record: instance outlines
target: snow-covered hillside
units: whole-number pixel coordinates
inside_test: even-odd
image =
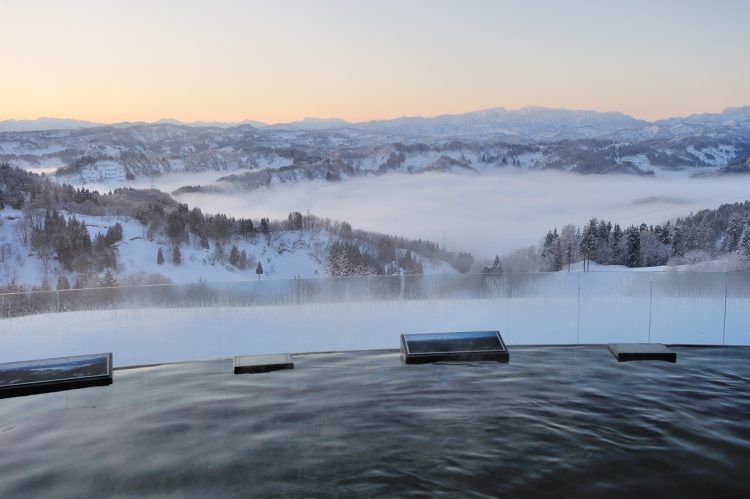
[[[147,226],[132,217],[92,216],[63,213],[66,218],[74,216],[79,221],[84,222],[92,240],[98,234],[105,234],[109,227],[120,224],[123,230],[122,239],[116,244],[117,266],[112,274],[120,285],[169,282],[175,283],[241,281],[253,279],[281,279],[326,277],[329,252],[332,243],[341,239],[327,230],[292,230],[260,234],[251,238],[234,237],[223,244],[212,242],[206,250],[192,234],[188,243],[179,246],[180,262],[176,263],[173,258],[174,243],[164,234],[156,234],[149,239]],[[0,285],[12,284],[26,289],[41,285],[44,280],[53,288],[58,277],[64,274],[70,283],[75,283],[78,273],[66,269],[53,259],[45,259],[28,245],[27,213],[6,207],[0,211]],[[420,262],[425,274],[453,274],[458,272],[448,263],[440,260],[432,260],[415,254],[414,258]],[[233,244],[247,255],[247,260],[242,269],[230,263],[230,248]],[[105,275],[105,270],[88,277],[87,287],[97,287]],[[164,263],[157,263],[157,254],[161,247]],[[396,257],[402,257],[406,250],[396,248]],[[258,263],[264,272],[259,277],[256,273]]]
[[[750,108],[734,108],[718,114],[677,118],[648,123],[621,114],[533,108],[512,111],[500,109],[431,118],[418,117],[354,124],[336,120],[306,120],[285,125],[189,126],[167,120],[154,124],[131,124],[38,131],[0,133],[0,162],[48,173],[58,169],[57,180],[79,185],[103,182],[125,186],[130,180],[184,172],[249,172],[239,182],[244,189],[283,183],[295,183],[318,179],[338,180],[350,177],[398,172],[417,173],[432,171],[479,171],[513,166],[518,168],[567,170],[582,173],[605,173],[614,172],[646,174],[706,172],[746,163],[750,153]]]

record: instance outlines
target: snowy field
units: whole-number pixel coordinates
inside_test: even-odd
[[[0,362],[28,359],[112,351],[117,366],[210,358],[247,354],[398,348],[400,333],[470,330],[500,330],[508,344],[574,344],[620,342],[659,342],[664,343],[750,345],[750,273],[678,273],[618,272],[533,275],[531,285],[513,286],[503,291],[503,298],[393,299],[367,301],[356,295],[337,302],[234,307],[138,308],[52,313],[0,320]]]

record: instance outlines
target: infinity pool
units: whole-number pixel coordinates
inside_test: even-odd
[[[647,496],[681,497],[696,496],[728,497],[746,495],[750,462],[750,347],[676,347],[678,363],[654,362],[617,363],[604,346],[513,347],[510,363],[401,365],[397,350],[294,355],[295,370],[233,376],[231,358],[116,370],[112,385],[0,401],[0,497],[198,497],[357,496],[528,497]]]

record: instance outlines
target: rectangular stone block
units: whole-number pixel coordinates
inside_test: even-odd
[[[498,331],[476,331],[472,332],[455,332],[424,334],[401,334],[401,358],[404,363],[408,364],[427,363],[445,361],[482,361],[489,360],[503,362],[509,362],[509,353]]]
[[[234,374],[253,373],[260,373],[286,369],[293,369],[294,365],[289,354],[273,354],[269,355],[256,355],[234,356]]]
[[[638,343],[612,343],[608,345],[608,349],[619,362],[643,360],[660,360],[675,363],[677,354],[662,344]]]

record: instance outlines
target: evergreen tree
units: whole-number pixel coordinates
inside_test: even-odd
[[[205,218],[202,212],[199,208],[195,207],[190,212],[188,219],[188,224],[190,232],[201,236],[205,236]]]
[[[563,252],[561,242],[559,237],[557,237],[554,242],[552,248],[552,270],[556,272],[562,270],[563,266]]]
[[[601,264],[610,264],[612,259],[611,254],[610,235],[612,230],[612,226],[611,222],[607,222],[600,220],[595,230],[595,248],[593,260]]]
[[[396,260],[396,254],[394,242],[391,238],[386,236],[381,238],[378,243],[377,253],[378,259],[381,263],[388,263],[392,262]]]
[[[656,236],[659,242],[664,245],[671,245],[671,231],[670,222],[668,221],[664,227],[656,226],[654,230]]]
[[[261,262],[259,261],[256,267],[256,269],[255,271],[258,276],[259,279],[264,272],[263,269]]]
[[[625,232],[626,245],[625,258],[625,264],[629,267],[633,268],[641,266],[640,243],[641,236],[639,228],[634,226],[629,226]]]
[[[611,239],[611,245],[610,262],[613,264],[622,264],[623,261],[621,247],[621,243],[623,236],[623,232],[619,224],[615,224],[613,228]]]
[[[238,248],[236,244],[232,244],[230,251],[229,257],[229,261],[230,265],[237,267],[239,266],[240,258],[240,254]]]
[[[290,212],[288,216],[288,220],[287,224],[288,230],[298,230],[302,229],[303,224],[302,222],[303,218],[300,212]]]
[[[104,241],[107,246],[111,246],[116,243],[122,240],[123,234],[123,229],[121,224],[117,223],[113,226],[109,227],[104,237]]]
[[[544,245],[542,252],[542,256],[544,263],[544,270],[549,271],[558,271],[562,269],[563,263],[563,254],[561,241],[556,229],[552,232],[548,232],[545,238]]]
[[[172,211],[167,217],[165,230],[167,235],[173,242],[178,243],[187,239],[186,228],[186,222],[178,211]]]
[[[104,276],[100,281],[100,287],[115,287],[119,284],[113,275],[110,270],[107,270]]]
[[[744,216],[737,214],[735,214],[728,222],[725,235],[720,249],[724,252],[732,252],[738,249],[738,245],[746,225],[750,220],[746,221]]]
[[[746,225],[740,237],[738,242],[738,246],[737,250],[740,255],[749,260],[750,260],[750,224]]]
[[[346,222],[342,222],[339,233],[341,237],[347,239],[351,239],[353,236],[353,230],[350,224]]]
[[[240,235],[247,239],[248,239],[255,234],[256,230],[251,219],[245,219],[243,218],[238,220],[239,230]]]
[[[157,251],[156,263],[160,265],[161,265],[165,262],[163,252],[161,247],[159,247]]]
[[[180,249],[179,245],[175,244],[172,249],[172,263],[175,265],[180,265],[182,261],[182,258]]]
[[[217,240],[226,242],[232,234],[234,230],[234,219],[229,219],[225,214],[216,214],[212,219],[213,231],[214,235]]]
[[[220,263],[224,263],[226,259],[226,256],[223,245],[218,241],[214,245],[213,251],[209,261],[213,264]]]
[[[294,228],[300,231],[303,227],[303,217],[301,213],[299,212],[294,212],[293,215]]]
[[[671,249],[671,256],[678,258],[684,256],[684,251],[683,236],[681,227],[676,225],[673,232],[672,236]]]

